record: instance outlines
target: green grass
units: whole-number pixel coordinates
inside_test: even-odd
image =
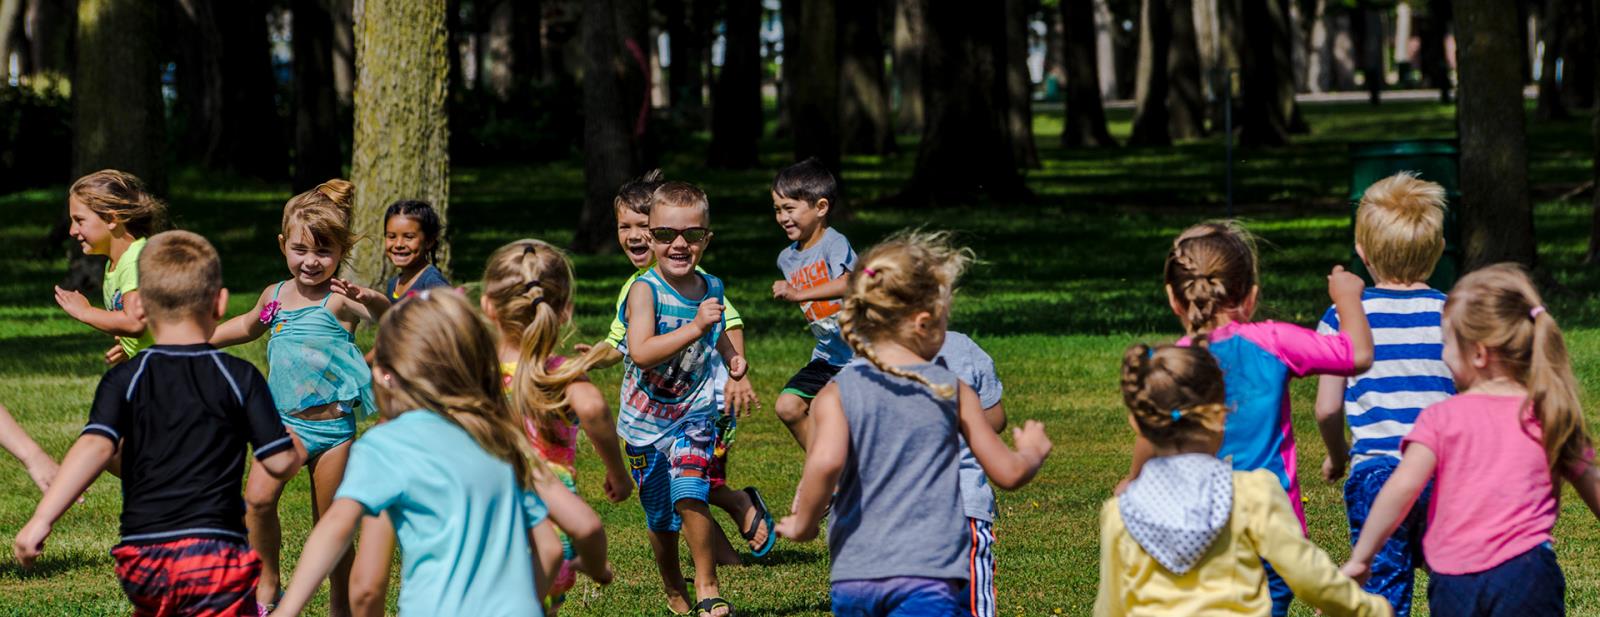
[[[1097,511],[1128,463],[1130,436],[1115,384],[1119,354],[1130,342],[1169,340],[1180,333],[1160,291],[1160,264],[1171,238],[1187,224],[1224,215],[1221,143],[1214,138],[1168,148],[1067,151],[1054,147],[1060,116],[1044,114],[1035,122],[1044,168],[1028,173],[1034,203],[977,203],[961,208],[895,210],[874,205],[908,178],[916,143],[902,140],[900,156],[848,158],[845,176],[853,219],[840,225],[860,251],[893,230],[918,225],[959,230],[983,260],[968,276],[956,303],[952,327],[970,333],[996,357],[1012,421],[1043,420],[1058,447],[1033,485],[999,497],[999,596],[1004,615],[1087,614],[1098,579]],[[1453,135],[1453,108],[1430,104],[1308,107],[1312,132],[1287,148],[1239,153],[1238,211],[1262,238],[1263,303],[1259,316],[1309,324],[1327,307],[1324,273],[1349,257],[1346,144],[1354,140]],[[83,424],[107,340],[68,318],[51,302],[50,288],[66,263],[62,250],[36,259],[37,244],[62,206],[63,187],[0,197],[0,270],[10,274],[0,285],[0,399],[53,456],[64,453]],[[713,172],[700,165],[704,135],[681,142],[663,162],[669,177],[699,181],[711,194],[717,235],[703,266],[724,278],[747,321],[754,380],[768,408],[786,378],[806,361],[810,338],[796,309],[767,298],[782,240],[770,218],[770,171],[788,161],[786,143],[767,143],[761,171]],[[1556,203],[1552,198],[1588,178],[1591,153],[1586,118],[1528,127],[1542,268],[1561,288],[1548,293],[1551,310],[1568,328],[1577,373],[1591,383],[1600,372],[1600,308],[1588,301],[1600,287],[1598,275],[1582,265],[1590,214],[1586,203]],[[450,213],[456,281],[472,281],[495,246],[524,235],[566,244],[582,198],[581,163],[570,161],[533,168],[507,166],[455,169]],[[73,615],[126,613],[107,550],[115,543],[120,486],[108,477],[59,523],[38,568],[25,572],[0,555],[0,614]],[[209,236],[222,252],[234,313],[248,309],[259,289],[285,275],[273,241],[287,188],[188,173],[173,180],[175,223]],[[636,500],[615,506],[598,499],[602,475],[592,453],[580,457],[580,488],[605,521],[619,581],[602,590],[585,580],[571,596],[567,615],[664,614]],[[780,543],[767,560],[721,571],[724,594],[747,615],[819,615],[828,612],[826,545]],[[779,509],[788,504],[803,458],[770,410],[743,425],[733,459],[733,485],[756,484]],[[1294,386],[1297,431],[1312,538],[1337,560],[1349,553],[1340,490],[1314,477],[1323,453],[1310,416],[1311,383]],[[1572,614],[1600,614],[1600,526],[1570,497],[1557,533]],[[599,338],[627,266],[620,256],[577,257],[579,341]],[[0,536],[8,539],[29,517],[38,495],[20,466],[0,458]],[[291,484],[283,502],[286,568],[291,570],[310,527],[307,483],[303,475]],[[615,369],[596,377],[613,401],[619,372]],[[260,364],[264,340],[234,351]],[[1127,136],[1127,113],[1113,113],[1113,132]],[[324,614],[325,599],[314,602],[311,614]]]

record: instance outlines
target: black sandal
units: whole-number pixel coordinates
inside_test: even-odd
[[[757,489],[753,486],[742,489],[749,497],[757,513],[755,520],[748,530],[741,529],[739,532],[745,541],[748,549],[749,541],[755,537],[763,522],[767,529],[767,536],[763,545],[758,549],[751,551],[752,558],[758,559],[766,556],[775,545],[776,534],[774,521],[762,497]]]
[[[714,610],[725,607],[728,611],[724,617],[736,617],[737,613],[733,606],[723,598],[719,597],[701,599],[694,607],[698,617],[702,617],[707,615],[711,615]]]

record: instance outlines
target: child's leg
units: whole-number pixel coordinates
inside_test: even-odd
[[[378,516],[363,517],[354,562],[351,569],[349,588],[352,613],[359,617],[381,617],[385,614],[388,588],[390,567],[396,542],[396,534],[389,516],[385,513]]]
[[[671,505],[669,464],[665,455],[653,446],[638,447],[625,443],[625,451],[645,514],[651,548],[667,599],[669,609],[676,614],[686,612],[691,608],[681,568],[678,546],[681,521]]]
[[[332,448],[313,461],[310,467],[313,504],[313,524],[332,505],[336,491],[342,480],[351,442],[347,441]],[[334,568],[329,577],[329,616],[349,616],[350,605],[349,582],[354,555],[347,550]]]
[[[688,594],[680,563],[680,556],[678,547],[680,535],[675,531],[657,531],[651,530],[648,535],[657,569],[662,580],[663,588],[667,596],[669,610],[676,614],[687,612],[692,606],[688,599]]]
[[[275,604],[278,596],[282,589],[280,582],[280,554],[282,538],[278,510],[278,503],[286,483],[271,476],[259,461],[253,461],[246,483],[245,493],[246,509],[246,523],[250,545],[257,553],[261,562],[261,573],[257,584],[256,601],[263,606]]]
[[[677,500],[675,507],[682,520],[683,535],[689,547],[695,568],[696,600],[721,597],[719,582],[717,578],[717,566],[710,529],[716,525],[711,520],[707,505],[704,501],[691,498]],[[724,617],[719,614],[712,617]]]
[[[783,421],[790,432],[803,451],[808,449],[810,441],[810,427],[809,408],[810,400],[787,390],[778,397],[774,407],[775,414]]]
[[[669,450],[671,499],[676,512],[681,519],[684,538],[689,546],[696,573],[695,578],[696,598],[700,601],[721,596],[717,574],[711,528],[715,525],[710,516],[707,501],[710,485],[706,475],[716,438],[716,430],[708,418],[702,422],[686,422],[681,427]]]
[[[993,549],[995,545],[994,523],[969,517],[970,551],[969,560],[971,577],[967,589],[967,607],[971,617],[998,617],[995,578],[995,558]]]
[[[1415,583],[1414,569],[1424,564],[1419,558],[1422,538],[1431,491],[1429,486],[1415,503],[1411,512],[1401,523],[1375,556],[1371,564],[1370,577],[1363,585],[1363,590],[1382,595],[1388,599],[1397,617],[1406,617],[1410,615]],[[1344,488],[1352,547],[1357,541],[1379,491],[1398,465],[1393,459],[1383,457],[1362,462],[1352,469]]]

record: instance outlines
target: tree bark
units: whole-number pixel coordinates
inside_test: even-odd
[[[1033,0],[1005,0],[1005,69],[1004,78],[1007,92],[1006,121],[1016,163],[1024,169],[1037,169],[1041,166],[1034,139],[1032,126],[1033,118],[1031,105],[1033,90],[1032,78],[1027,65],[1030,32],[1029,21],[1032,10],[1029,5],[1038,3]]]
[[[502,103],[510,102],[515,81],[513,74],[513,39],[517,34],[514,21],[517,9],[515,0],[499,0],[488,3],[487,28],[481,40],[483,47],[481,55],[484,59],[479,68],[483,83],[496,100]]]
[[[899,94],[899,106],[897,110],[897,131],[903,134],[921,134],[925,125],[925,112],[922,85],[922,74],[924,11],[928,0],[893,0],[895,13],[893,53],[894,75]],[[787,0],[784,4],[789,4],[792,0]]]
[[[1448,104],[1451,100],[1451,91],[1452,87],[1449,62],[1446,53],[1446,41],[1449,30],[1449,25],[1453,20],[1450,0],[1430,0],[1427,6],[1427,18],[1423,25],[1420,57],[1424,77],[1428,86],[1440,89],[1440,101]]]
[[[1458,132],[1460,137],[1461,221],[1466,271],[1504,261],[1515,261],[1531,267],[1536,261],[1532,214],[1529,202],[1522,86],[1520,23],[1515,6],[1494,0],[1462,0],[1456,8],[1460,86],[1457,110]]]
[[[1273,54],[1274,60],[1276,97],[1286,119],[1288,131],[1293,134],[1309,134],[1309,127],[1303,119],[1296,100],[1297,86],[1297,68],[1295,38],[1296,27],[1291,17],[1292,0],[1278,0],[1277,6],[1279,10],[1274,21]]]
[[[31,64],[31,55],[28,50],[24,27],[24,0],[0,0],[0,81],[9,75],[11,54],[15,51],[23,64]],[[23,70],[19,74],[25,74],[29,71]]]
[[[705,66],[703,59],[707,46],[706,40],[709,28],[706,17],[711,9],[704,0],[662,0],[659,4],[666,18],[666,28],[669,40],[670,63],[667,76],[669,103],[674,116],[697,127],[703,125],[705,116],[705,104],[703,95]]]
[[[761,9],[760,3],[735,1],[727,4],[724,62],[713,91],[712,132],[708,161],[712,166],[724,168],[753,168],[759,163],[759,142],[763,129],[761,89],[762,60],[760,47]]]
[[[615,247],[610,234],[613,200],[618,186],[645,171],[642,154],[646,117],[640,115],[639,102],[648,103],[645,40],[637,35],[629,12],[643,9],[641,0],[592,0],[585,5],[585,13],[580,25],[585,58],[583,79],[585,180],[586,193],[573,249],[583,252],[603,252]]]
[[[1591,27],[1595,8],[1593,0],[1568,0],[1567,15],[1563,29],[1566,33],[1563,49],[1563,84],[1562,91],[1565,104],[1570,109],[1589,109],[1595,105],[1595,71],[1594,52],[1596,31]]]
[[[322,0],[328,3],[328,7],[334,23],[333,35],[333,84],[339,105],[343,110],[348,111],[353,104],[355,77],[355,57],[353,0]]]
[[[1140,3],[1131,0],[1121,1],[1101,0],[1106,2],[1110,17],[1110,37],[1112,45],[1111,57],[1113,69],[1111,76],[1114,86],[1114,97],[1122,101],[1136,96],[1137,68],[1140,42],[1138,25],[1142,21],[1139,13]],[[1125,20],[1136,25],[1132,31],[1123,30],[1122,24]]]
[[[792,43],[797,53],[791,83],[793,90],[790,94],[794,108],[792,112],[796,161],[814,156],[837,175],[840,169],[840,128],[837,36],[838,24],[835,0],[804,0],[800,12],[801,29],[785,45]]]
[[[1544,49],[1539,80],[1536,111],[1537,118],[1543,120],[1568,118],[1568,114],[1562,95],[1562,85],[1558,78],[1558,63],[1561,58],[1566,29],[1564,25],[1563,10],[1566,0],[1547,0],[1540,23]]]
[[[1165,146],[1171,143],[1168,124],[1169,116],[1167,109],[1168,77],[1167,67],[1171,35],[1171,16],[1163,0],[1142,0],[1140,10],[1139,45],[1135,96],[1136,106],[1129,146]]]
[[[513,30],[511,44],[511,72],[517,89],[527,88],[543,79],[542,20],[543,0],[509,0],[510,4],[515,7],[513,18]]]
[[[1205,97],[1201,85],[1200,54],[1198,48],[1192,0],[1168,0],[1171,17],[1171,39],[1167,63],[1169,86],[1167,101],[1170,137],[1178,140],[1195,139],[1205,135]]]
[[[1600,264],[1600,112],[1591,119],[1591,140],[1593,156],[1591,181],[1596,183],[1591,193],[1591,229],[1586,262],[1591,265]],[[1589,13],[1589,20],[1586,25],[1594,32],[1600,32],[1600,9]],[[1591,61],[1600,66],[1600,45],[1592,45],[1589,51],[1597,57],[1591,57]],[[1594,95],[1600,101],[1600,80],[1596,80]]]
[[[29,49],[32,56],[31,67],[36,74],[65,76],[71,73],[75,64],[76,30],[76,3],[71,0],[28,0],[25,18],[27,25]]]
[[[1246,44],[1240,50],[1243,115],[1239,143],[1246,146],[1279,146],[1287,144],[1289,139],[1289,114],[1281,99],[1281,73],[1278,66],[1291,60],[1281,54],[1288,49],[1278,38],[1285,33],[1284,20],[1278,0],[1243,0],[1242,23]]]
[[[262,179],[275,180],[287,177],[287,146],[275,102],[276,86],[272,72],[267,26],[267,2],[263,0],[178,0],[179,28],[184,33],[177,79],[180,104],[188,134],[184,141],[190,154],[207,169],[227,170]]]
[[[382,238],[383,210],[396,199],[422,199],[432,204],[443,222],[448,211],[449,185],[449,132],[447,107],[450,73],[446,26],[446,0],[357,0],[354,13],[356,42],[355,136],[351,178],[357,188],[353,228],[360,237]],[[379,283],[387,266],[380,241],[358,243],[349,258],[350,278],[366,286]],[[449,245],[441,238],[436,266],[448,273]]]
[[[1097,45],[1092,0],[1062,0],[1060,4],[1064,31],[1064,59],[1066,74],[1065,91],[1065,118],[1061,141],[1062,147],[1107,147],[1117,145],[1108,132],[1103,108],[1098,71]]]
[[[780,17],[783,33],[780,73],[777,80],[778,110],[775,133],[779,137],[791,137],[797,103],[794,93],[795,89],[794,84],[802,70],[798,66],[800,50],[802,0],[780,0]]]
[[[295,193],[307,190],[328,179],[341,176],[343,163],[337,137],[339,133],[337,99],[334,87],[334,18],[320,0],[293,0],[291,6],[293,58],[294,150],[292,185]]]
[[[895,150],[893,118],[891,114],[890,93],[886,72],[885,20],[883,14],[888,5],[881,2],[854,0],[839,4],[839,59],[840,127],[843,151],[859,154],[888,154]]]
[[[1332,58],[1331,34],[1329,24],[1330,19],[1326,14],[1329,0],[1314,0],[1315,4],[1312,13],[1311,31],[1308,44],[1308,71],[1306,82],[1308,91],[1320,93],[1330,90],[1332,86],[1331,72]]]

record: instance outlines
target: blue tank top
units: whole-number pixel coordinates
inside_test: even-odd
[[[269,369],[267,381],[278,411],[287,414],[331,403],[351,403],[360,419],[376,411],[371,388],[371,373],[353,334],[343,326],[326,306],[331,293],[321,303],[292,310],[277,310],[271,317],[267,353]],[[281,281],[272,296],[275,304],[283,285]]]
[[[642,447],[652,444],[687,420],[712,415],[717,409],[716,366],[723,362],[715,348],[726,323],[720,323],[667,361],[646,370],[634,364],[631,355],[626,357],[624,378],[622,383],[618,432],[631,446]],[[723,285],[719,278],[700,272],[706,283],[706,293],[702,298],[691,300],[678,293],[653,268],[638,277],[638,281],[647,284],[653,292],[656,324],[655,335],[669,333],[693,321],[702,302],[714,298],[725,304]],[[625,302],[621,316],[627,321]]]

